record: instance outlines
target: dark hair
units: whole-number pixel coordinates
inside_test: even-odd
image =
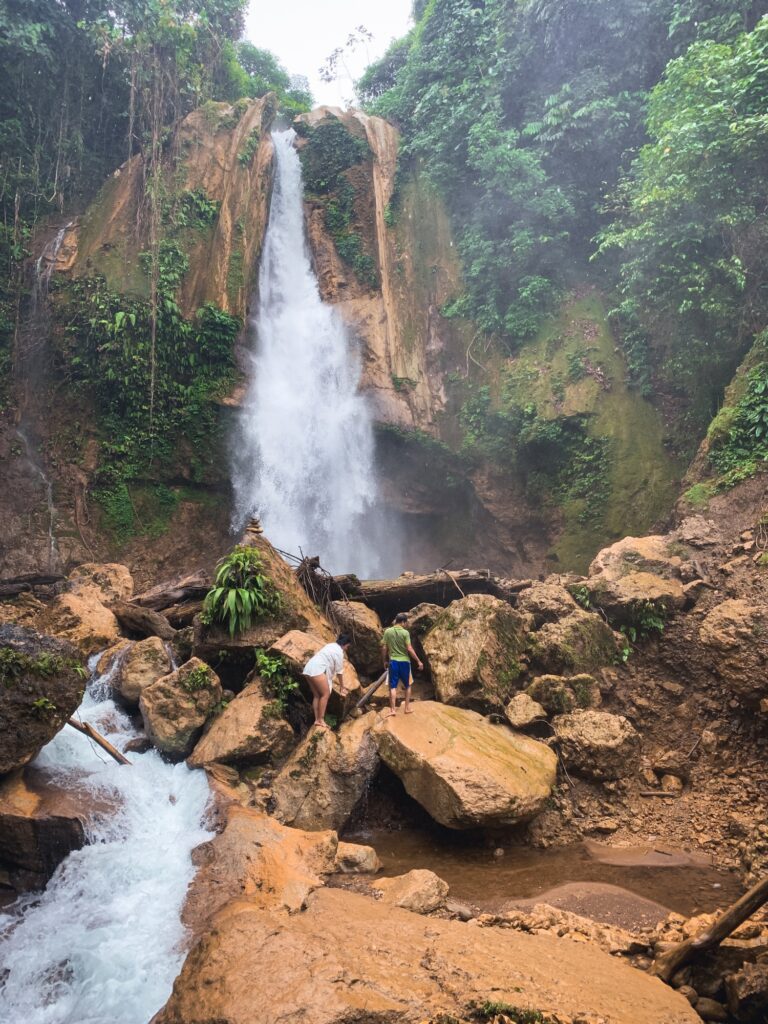
[[[342,647],[351,643],[351,637],[345,633],[340,633],[336,639],[337,644]]]
[[[404,622],[408,620],[408,614],[404,612],[401,612],[396,614],[394,621],[397,623]]]

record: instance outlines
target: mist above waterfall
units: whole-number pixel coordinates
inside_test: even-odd
[[[260,273],[257,312],[249,323],[251,383],[241,415],[234,449],[235,528],[257,513],[271,542],[283,550],[320,556],[323,565],[333,571],[354,571],[365,576],[398,569],[396,541],[377,503],[372,414],[364,395],[359,392],[360,364],[350,338],[336,311],[321,300],[305,237],[301,164],[293,145],[294,131],[275,132],[276,176]]]

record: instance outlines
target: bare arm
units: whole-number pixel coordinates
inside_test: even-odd
[[[411,644],[408,644],[407,649],[408,653],[416,662],[418,666],[419,671],[423,671],[424,666],[415,651]]]
[[[386,644],[382,643],[380,650],[382,655],[383,663],[385,668],[388,667],[389,661],[389,652],[388,648]]]

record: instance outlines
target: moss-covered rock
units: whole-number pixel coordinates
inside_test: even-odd
[[[590,671],[614,663],[618,650],[616,637],[611,628],[599,614],[577,609],[563,618],[546,624],[535,633],[531,634],[528,649],[532,664],[544,673],[566,675]]]

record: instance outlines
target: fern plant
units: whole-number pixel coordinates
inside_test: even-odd
[[[251,547],[238,546],[218,563],[214,585],[205,598],[203,609],[203,621],[207,624],[225,625],[231,638],[249,628],[253,622],[268,618],[278,613],[282,607],[280,596],[269,576],[264,571],[263,563],[257,551]]]

